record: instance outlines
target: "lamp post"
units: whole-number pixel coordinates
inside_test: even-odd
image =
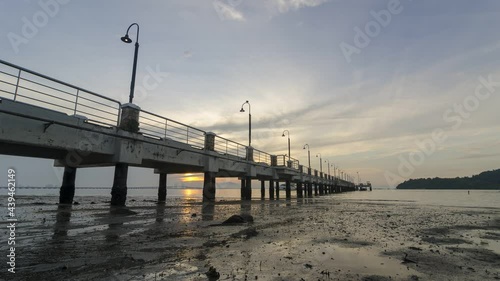
[[[132,23],[128,28],[125,36],[120,38],[122,41],[126,43],[132,43],[132,41],[129,36],[128,34],[132,26],[136,26],[137,28],[137,35],[135,45],[134,59],[132,77],[131,84],[130,88],[129,103],[132,103],[134,96],[135,81],[136,75],[137,61],[138,57],[139,43],[139,25],[136,23]]]
[[[308,144],[305,144],[303,148],[303,149],[307,149],[306,148],[307,145],[308,153],[308,161],[309,169],[311,169],[310,154],[310,148]]]
[[[327,159],[324,161],[328,163],[328,175],[330,175],[330,163],[328,159]]]
[[[284,130],[282,134],[282,137],[285,137],[285,132],[287,132],[288,136],[288,151],[289,161],[291,161],[290,143],[290,132],[288,130]]]
[[[317,158],[319,154],[320,164],[320,171],[322,174],[322,160],[321,155],[319,152],[316,156]]]
[[[249,110],[248,108],[249,112],[249,147],[251,147],[251,107],[249,101],[247,100],[246,102],[242,104],[240,111],[241,112],[245,112],[244,108],[243,108],[245,104],[248,104]]]

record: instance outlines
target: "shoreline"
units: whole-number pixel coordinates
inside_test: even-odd
[[[110,208],[104,197],[76,197],[80,204],[71,206],[57,206],[55,197],[30,197],[20,196],[18,209],[19,217],[18,271],[15,280],[209,280],[205,274],[212,266],[220,275],[220,280],[325,280],[468,280],[473,279],[500,280],[500,208],[449,207],[419,204],[411,200],[394,200],[390,201],[355,199],[339,196],[331,196],[286,200],[253,200],[249,202],[225,199],[212,204],[202,204],[199,199],[168,198],[166,205],[156,205],[153,199],[130,199],[126,208]],[[215,226],[235,214],[251,214],[255,222],[226,226]],[[413,262],[403,263],[405,254]],[[2,244],[0,249],[3,253],[7,246]]]

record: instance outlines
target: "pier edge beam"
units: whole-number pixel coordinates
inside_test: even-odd
[[[158,198],[158,202],[161,203],[166,202],[167,192],[167,174],[165,173],[160,173],[159,175],[159,179]]]
[[[125,206],[126,201],[127,197],[127,183],[128,169],[129,165],[126,163],[116,163],[115,168],[113,184],[111,192],[112,197],[111,200],[111,205],[116,206]],[[130,103],[121,105],[121,110],[120,123],[119,128],[125,131],[136,133],[139,131],[139,115],[140,109],[137,105]]]
[[[75,167],[65,166],[64,171],[62,184],[60,189],[59,204],[72,204],[73,202],[75,191],[75,184],[76,174],[77,168]]]

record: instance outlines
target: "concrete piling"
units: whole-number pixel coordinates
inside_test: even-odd
[[[113,184],[111,192],[112,197],[111,200],[111,205],[118,206],[124,206],[126,201],[127,191],[127,182],[128,170],[129,164],[125,163],[116,163]],[[122,105],[121,110],[120,123],[119,128],[125,131],[136,133],[139,131],[139,117],[140,107],[130,103]]]
[[[291,184],[290,180],[286,180],[286,199],[291,199]]]
[[[271,180],[269,182],[269,197],[271,200],[274,199],[274,182],[275,181]]]
[[[276,199],[279,199],[280,191],[280,185],[279,181],[274,182],[276,183],[276,189],[275,187],[276,195]]]
[[[158,198],[158,202],[161,203],[166,202],[167,190],[167,174],[165,173],[160,173],[159,175],[159,179]]]
[[[252,179],[251,177],[247,177],[246,187],[247,193],[247,200],[251,200],[252,198]]]
[[[72,204],[75,192],[75,184],[76,174],[77,168],[73,167],[65,166],[64,170],[63,179],[63,181],[60,190],[59,204]]]
[[[261,199],[265,199],[265,180],[261,180]]]
[[[203,201],[208,202],[210,202],[215,201],[216,191],[216,173],[212,172],[205,172],[204,175],[203,196]]]
[[[124,206],[126,201],[127,195],[127,188],[128,164],[122,163],[117,163],[115,166],[114,179],[112,188],[111,193],[112,196],[111,201],[111,205],[116,206]]]
[[[302,182],[298,182],[297,185],[297,197],[299,198],[303,198],[303,190],[302,188],[303,184]]]

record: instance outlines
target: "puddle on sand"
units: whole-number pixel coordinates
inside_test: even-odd
[[[142,280],[147,280],[145,281],[154,280],[184,280],[189,281],[200,280],[198,274],[199,268],[186,263],[179,262],[174,264],[166,264],[165,267],[166,269],[164,271],[146,274]],[[203,279],[206,280],[206,277]]]
[[[258,276],[259,280],[270,280],[275,277],[281,280],[298,280],[303,279],[308,280],[320,278],[322,274],[328,272],[335,276],[339,276],[355,274],[359,276],[377,275],[390,277],[396,280],[404,279],[413,275],[420,276],[418,272],[401,263],[402,260],[380,255],[377,251],[367,247],[361,248],[347,248],[334,244],[306,242],[298,239],[293,241],[270,242],[263,244],[251,243],[245,250],[232,247],[225,249],[223,253],[211,256],[211,262],[221,273],[221,280],[242,280],[246,276]]]
[[[485,249],[490,250],[495,253],[500,255],[500,231],[486,230],[472,230],[464,233],[463,236],[474,243],[470,245],[461,244],[461,248],[462,247],[474,248],[478,246]]]

